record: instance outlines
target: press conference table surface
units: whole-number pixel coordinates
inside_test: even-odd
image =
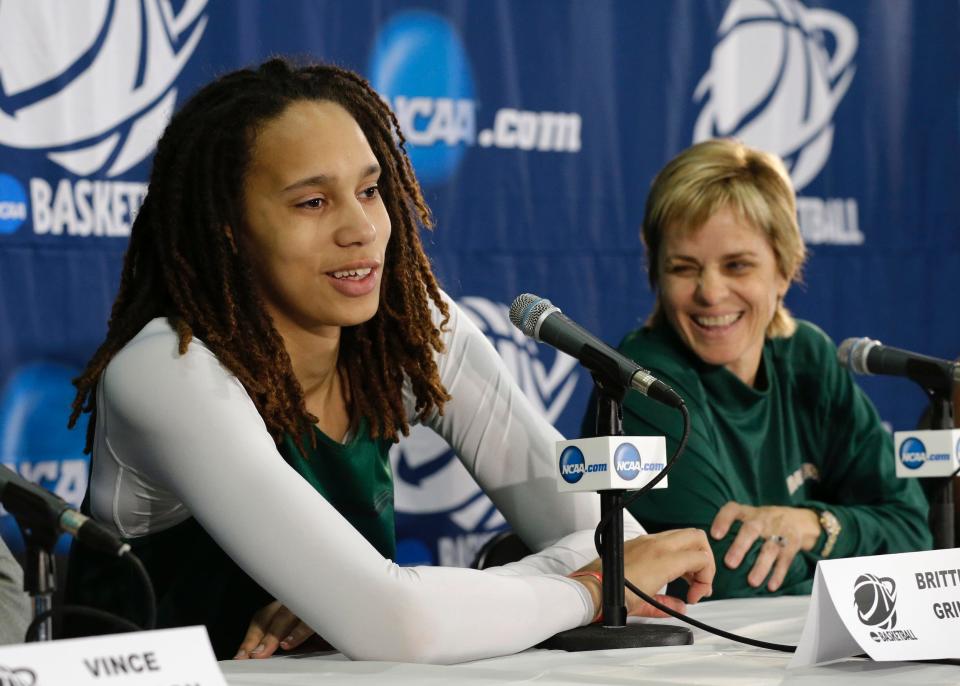
[[[470,685],[536,684],[540,686],[582,684],[783,684],[806,685],[907,684],[914,686],[929,684],[960,684],[960,665],[899,662],[878,663],[863,659],[852,659],[819,667],[787,670],[788,654],[746,646],[694,629],[695,644],[691,646],[568,653],[533,649],[516,655],[448,666],[421,665],[380,662],[351,662],[338,653],[219,663],[229,686],[295,686],[328,683],[411,685],[452,683]],[[808,607],[809,596],[758,599],[744,599],[707,602],[690,608],[691,615],[709,624],[754,638],[794,645],[799,640]]]

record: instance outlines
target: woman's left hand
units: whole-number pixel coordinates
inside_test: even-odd
[[[274,654],[279,647],[285,650],[293,650],[314,634],[313,630],[296,616],[279,601],[274,601],[259,610],[252,618],[244,639],[241,644],[234,659],[265,658]]]
[[[739,532],[724,557],[724,563],[731,569],[738,568],[757,538],[765,539],[753,567],[747,577],[747,582],[754,587],[760,586],[768,576],[767,589],[772,592],[779,589],[794,558],[800,550],[811,551],[821,533],[818,514],[811,509],[779,506],[752,506],[730,501],[719,510],[711,526],[710,534],[715,539],[724,538],[734,521],[742,522]]]

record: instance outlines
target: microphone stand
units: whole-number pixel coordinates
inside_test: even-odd
[[[930,507],[929,523],[933,537],[934,549],[949,549],[955,547],[953,482],[956,474],[946,477],[934,477],[924,480],[930,483],[926,488]],[[949,395],[925,388],[930,398],[931,421],[930,428],[934,430],[954,429],[953,404]]]
[[[694,644],[692,631],[685,627],[659,623],[627,623],[627,609],[625,601],[623,527],[623,505],[625,489],[599,490],[601,501],[601,518],[608,521],[601,540],[602,586],[602,621],[558,633],[536,647],[565,650],[569,652],[606,649],[686,645]],[[594,372],[593,376],[597,401],[596,436],[622,436],[622,401],[626,390],[621,384],[609,383]]]
[[[26,550],[24,569],[24,589],[31,596],[34,618],[53,609],[53,598],[56,582],[53,550],[59,536],[57,516],[47,503],[31,492],[19,488],[13,484],[7,484],[0,498],[5,509],[14,516],[22,533]],[[53,620],[49,615],[39,626],[36,635],[36,641],[53,641]]]

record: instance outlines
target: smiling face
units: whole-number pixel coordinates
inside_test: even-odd
[[[725,367],[748,385],[753,386],[759,366],[766,330],[776,310],[778,300],[785,295],[789,282],[779,271],[773,250],[762,232],[727,208],[714,213],[700,228],[690,231],[666,231],[660,252],[659,291],[664,314],[686,345],[705,362]]]
[[[372,318],[378,309],[380,283],[392,225],[377,186],[381,168],[360,126],[342,106],[329,101],[297,101],[259,130],[244,184],[244,214],[246,223],[239,235],[252,264],[267,312],[281,332],[292,326],[312,331],[324,328],[357,325]]]

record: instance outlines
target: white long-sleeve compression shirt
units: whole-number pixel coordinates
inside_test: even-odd
[[[592,532],[600,513],[596,495],[557,493],[553,447],[560,435],[527,401],[488,340],[449,298],[450,320],[443,334],[445,350],[437,356],[441,381],[452,397],[441,415],[435,413],[421,420],[450,443],[466,467],[523,539],[538,552],[516,563],[484,571],[437,567],[401,567],[384,557],[282,458],[255,406],[240,383],[202,342],[195,339],[183,356],[178,354],[177,336],[165,319],[154,319],[113,358],[100,382],[91,490],[91,509],[97,518],[113,524],[123,536],[136,537],[163,531],[193,516],[240,567],[339,650],[352,658],[447,663],[518,652],[557,632],[588,622],[595,611],[585,587],[563,576],[594,558]],[[410,419],[415,420],[414,397],[408,383],[403,395]],[[628,514],[624,525],[628,538],[643,532]]]

